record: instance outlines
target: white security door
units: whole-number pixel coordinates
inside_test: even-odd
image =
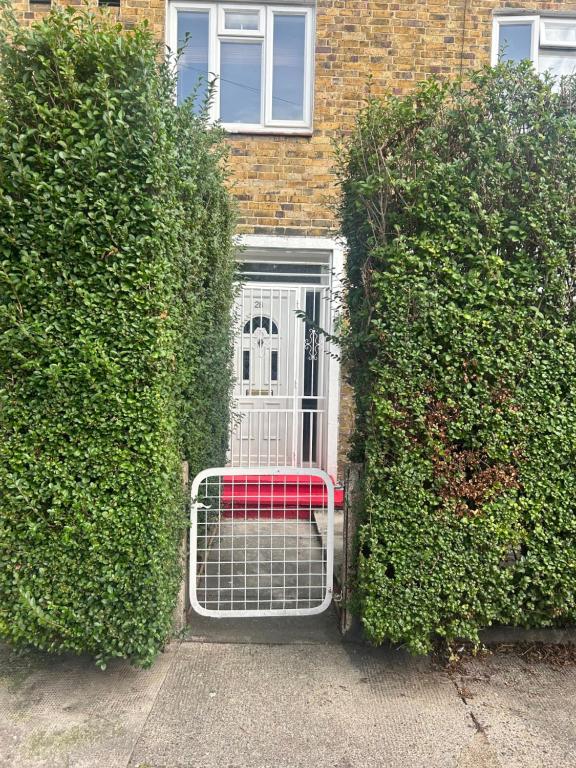
[[[229,459],[231,466],[242,467],[275,466],[320,466],[323,440],[326,397],[325,344],[316,327],[324,327],[325,313],[329,311],[327,289],[319,286],[283,285],[266,285],[248,282],[240,290],[236,305],[234,372],[235,376],[234,408]],[[307,323],[301,315],[310,318]]]
[[[293,449],[292,397],[296,386],[293,348],[296,338],[298,300],[297,289],[256,286],[243,286],[237,306],[238,325],[236,334],[235,353],[236,400],[238,406],[235,416],[232,451],[237,466],[283,465],[285,456],[291,456]]]

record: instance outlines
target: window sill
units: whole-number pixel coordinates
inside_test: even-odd
[[[231,135],[250,135],[273,136],[292,136],[311,137],[313,134],[313,128],[297,127],[276,127],[256,126],[250,127],[244,126],[222,125],[225,133]]]

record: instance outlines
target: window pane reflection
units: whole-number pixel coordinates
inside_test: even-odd
[[[208,89],[209,33],[209,12],[179,12],[177,18],[178,50],[183,50],[178,65],[177,94],[177,102],[180,104],[196,90],[197,96],[195,103],[195,112],[199,111]]]
[[[305,15],[290,15],[274,14],[273,46],[273,79],[272,102],[272,120],[304,120],[304,74],[305,52],[306,20]]]
[[[528,23],[523,24],[501,24],[499,28],[499,44],[498,49],[499,55],[502,61],[513,61],[518,62],[526,59],[530,60],[532,51],[532,25]]]
[[[220,117],[223,123],[261,123],[261,94],[262,44],[252,42],[222,41],[221,46],[220,99]]]
[[[259,27],[259,12],[255,11],[254,12],[226,11],[225,14],[225,28],[228,30],[249,30],[258,31]]]

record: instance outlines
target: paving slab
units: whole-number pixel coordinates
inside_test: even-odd
[[[132,751],[167,673],[176,649],[175,644],[160,655],[152,669],[139,670],[122,661],[112,661],[105,671],[98,669],[90,658],[69,655],[54,656],[38,653],[16,654],[5,646],[0,646],[0,768],[124,768],[128,765]]]
[[[327,648],[317,645],[266,646],[197,644],[182,643],[131,759],[131,768],[329,768],[445,768],[455,768],[465,747],[477,733],[447,674],[432,669],[428,661],[410,658],[400,651],[336,645]]]
[[[466,660],[453,672],[436,667],[426,658],[416,659],[389,647],[378,649],[335,641],[298,643],[294,635],[284,643],[186,642],[171,645],[150,670],[138,670],[119,660],[102,673],[89,658],[69,656],[57,657],[34,653],[21,656],[0,645],[0,768],[349,768],[576,768],[576,666],[529,662],[514,654]]]
[[[310,609],[322,604],[325,592],[326,556],[321,537],[313,521],[294,519],[254,519],[230,518],[219,523],[206,538],[198,568],[197,597],[203,608],[224,612],[234,609]],[[274,644],[308,644],[339,643],[340,637],[336,613],[332,605],[326,612],[312,616],[287,616],[259,618],[220,616],[216,618],[203,616],[190,609],[184,639],[193,642]]]
[[[576,668],[572,665],[558,667],[545,663],[527,663],[520,655],[506,654],[466,660],[455,680],[466,706],[491,746],[491,753],[497,764],[509,768],[576,768]]]
[[[183,642],[285,645],[298,645],[337,644],[341,642],[338,620],[334,607],[332,606],[321,614],[313,616],[264,617],[260,618],[235,618],[231,617],[215,618],[200,616],[191,610],[188,615],[188,623],[183,635]]]

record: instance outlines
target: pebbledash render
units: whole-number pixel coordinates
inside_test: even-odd
[[[272,2],[195,2],[191,0],[119,0],[105,5],[128,27],[147,18],[155,34],[173,51],[181,49],[177,98],[182,101],[197,87],[201,96],[207,80],[217,78],[211,115],[228,130],[233,193],[239,204],[239,256],[245,277],[236,308],[235,407],[238,412],[230,444],[229,463],[241,466],[317,466],[340,478],[353,418],[351,397],[322,328],[332,330],[345,248],[339,238],[334,206],[338,195],[334,170],[333,141],[350,129],[368,94],[403,93],[431,74],[453,77],[502,57],[532,60],[536,69],[565,75],[576,69],[576,2],[503,2],[499,0],[427,0],[392,2],[357,0],[276,0]],[[14,0],[14,6],[23,23],[41,16],[51,4]]]

